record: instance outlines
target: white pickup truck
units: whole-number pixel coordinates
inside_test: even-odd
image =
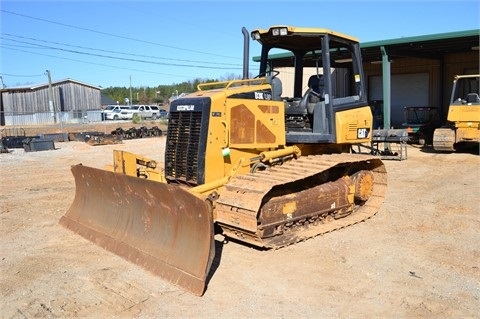
[[[158,107],[157,106],[143,105],[133,105],[128,108],[129,109],[122,110],[120,114],[120,118],[125,120],[129,120],[133,119],[134,114],[139,114],[142,118],[146,118],[157,119],[159,116],[160,111]]]
[[[121,119],[121,112],[129,108],[129,106],[125,105],[109,105],[103,110],[102,111],[102,120],[117,120]]]

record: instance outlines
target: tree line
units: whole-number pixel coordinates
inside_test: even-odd
[[[197,79],[169,85],[159,85],[155,87],[148,87],[144,86],[140,87],[110,87],[102,89],[102,93],[120,104],[126,104],[125,99],[127,98],[133,105],[138,104],[161,105],[168,104],[170,98],[175,97],[183,93],[191,93],[197,91],[197,85],[204,83],[208,83],[232,80],[241,78],[241,76],[231,74],[221,79]]]

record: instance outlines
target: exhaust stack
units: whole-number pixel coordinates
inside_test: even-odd
[[[249,75],[248,76],[249,64],[249,34],[248,30],[244,27],[242,27],[242,32],[244,36],[244,45],[243,64],[243,80],[248,79]]]

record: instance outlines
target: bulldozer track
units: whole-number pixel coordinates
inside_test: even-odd
[[[434,131],[433,142],[433,146],[434,150],[438,151],[451,152],[455,151],[454,145],[455,141],[455,131],[449,128],[439,128]]]
[[[227,236],[239,239],[253,244],[271,248],[280,248],[359,223],[368,219],[376,214],[384,200],[387,186],[387,178],[385,166],[378,157],[369,155],[351,154],[334,154],[302,157],[271,168],[246,175],[236,177],[226,184],[216,204],[216,208],[219,213],[217,221],[221,223],[222,228]],[[352,213],[344,217],[336,219],[330,217],[326,218],[314,213],[293,222],[288,220],[277,226],[282,227],[282,234],[268,238],[258,239],[257,232],[259,212],[267,195],[274,187],[283,186],[317,175],[328,175],[329,171],[337,167],[344,167],[350,169],[363,169],[371,171],[374,177],[373,194],[363,205],[357,205]],[[238,222],[239,228],[235,227],[235,221]],[[229,223],[224,221],[230,217]]]

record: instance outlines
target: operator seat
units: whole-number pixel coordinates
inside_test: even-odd
[[[307,109],[309,114],[313,114],[313,108],[316,103],[324,100],[324,82],[323,75],[315,74],[310,77],[308,81],[308,89],[300,101],[299,106]]]
[[[322,100],[324,96],[324,82],[323,75],[315,74],[310,77],[308,81],[308,87],[314,91]]]
[[[480,98],[478,94],[476,93],[469,93],[467,96],[467,103],[478,103],[480,102]]]
[[[324,82],[323,75],[315,74],[309,78],[308,85],[308,89],[303,96],[299,103],[299,107],[307,110],[307,116],[311,124],[312,129],[314,133],[328,133],[328,125],[326,116],[325,103],[325,99]]]

